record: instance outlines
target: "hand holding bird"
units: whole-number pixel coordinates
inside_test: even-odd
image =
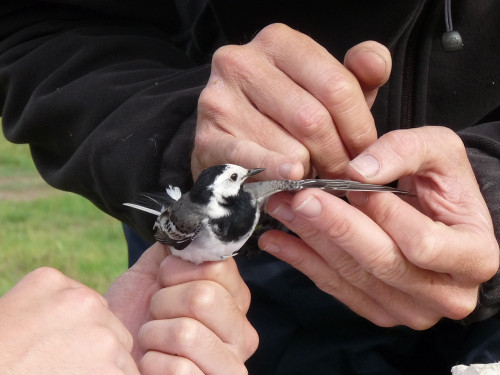
[[[250,237],[259,221],[260,213],[270,195],[283,191],[297,191],[307,188],[319,188],[337,195],[342,195],[347,191],[369,191],[390,192],[407,195],[414,194],[386,186],[370,184],[347,180],[310,179],[302,180],[274,180],[249,183],[245,184],[246,179],[263,171],[264,169],[248,169],[232,164],[221,164],[204,170],[194,184],[191,191],[182,195],[177,187],[167,187],[164,201],[154,201],[161,207],[160,211],[132,203],[124,203],[126,205],[158,216],[154,226],[156,241],[170,246],[172,254],[198,264],[205,261],[223,260],[235,255]]]

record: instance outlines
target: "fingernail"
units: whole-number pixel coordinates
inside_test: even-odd
[[[359,173],[365,177],[370,178],[376,176],[380,170],[380,165],[377,159],[373,156],[369,154],[365,154],[359,156],[352,160],[349,164]]]
[[[378,63],[384,64],[385,67],[385,71],[387,71],[387,62],[383,56],[378,52],[374,50],[371,49],[366,51],[373,55],[377,61],[378,59]]]
[[[271,215],[277,219],[281,221],[285,221],[290,222],[294,220],[295,219],[295,215],[291,208],[287,204],[283,203],[281,203],[271,211],[270,212]]]
[[[285,163],[281,165],[280,165],[278,169],[278,172],[282,179],[291,179],[291,178],[294,168],[297,166],[293,163]]]
[[[309,218],[314,218],[319,217],[322,211],[322,205],[320,201],[314,195],[310,195],[294,210],[300,213],[302,215]]]

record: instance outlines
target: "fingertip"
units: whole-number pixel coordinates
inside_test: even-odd
[[[290,162],[286,162],[278,166],[278,172],[279,178],[283,179],[296,180],[300,179],[304,177],[304,168],[302,164],[300,163]]]
[[[379,161],[374,155],[366,153],[362,153],[355,158],[349,162],[346,172],[348,176],[353,177],[357,180],[368,180],[377,176],[381,170],[381,166]]]
[[[371,41],[366,41],[353,47],[346,53],[344,61],[345,66],[360,80],[361,86],[365,89],[374,89],[383,85],[389,78],[392,67],[392,63],[390,51],[383,45],[377,42]]]
[[[268,213],[272,216],[276,218],[274,215],[275,212],[280,209],[280,207],[284,206],[288,207],[289,210],[291,210],[290,205],[291,201],[293,197],[293,193],[285,192],[282,192],[271,195],[269,198],[266,205],[265,210]]]
[[[310,219],[314,219],[320,217],[323,211],[323,207],[322,202],[312,193],[307,195],[305,199],[297,201],[293,211],[297,212],[304,217]]]
[[[279,245],[276,241],[273,241],[272,231],[268,231],[261,235],[258,241],[258,245],[261,250],[271,254],[271,255],[279,253],[281,251],[281,247]]]

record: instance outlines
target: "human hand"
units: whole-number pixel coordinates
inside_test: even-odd
[[[27,275],[0,299],[0,374],[140,374],[130,354],[132,339],[129,333],[117,317],[109,311],[106,301],[99,293],[65,276],[52,268],[40,268]]]
[[[343,174],[350,159],[355,156],[376,140],[376,130],[370,109],[379,87],[387,81],[391,68],[391,59],[388,50],[377,42],[365,42],[352,48],[345,56],[345,66],[309,37],[281,24],[274,24],[263,29],[250,43],[240,46],[224,46],[214,54],[210,79],[200,97],[198,108],[198,123],[192,161],[192,170],[195,177],[205,168],[219,163],[231,163],[248,167],[261,167],[267,170],[257,177],[263,179],[277,179],[282,178],[299,179],[316,173],[323,177],[337,177]]]
[[[161,288],[152,298],[150,311],[152,320],[143,325],[138,334],[138,343],[146,353],[140,362],[141,374],[173,373],[232,375],[248,373],[243,363],[256,351],[258,343],[258,335],[246,318],[250,302],[250,292],[240,276],[233,258],[222,262],[207,262],[197,265],[169,255],[161,264],[158,276],[158,281]]]
[[[449,129],[438,127],[426,127],[417,129],[401,130],[386,134],[350,163],[347,172],[351,178],[371,183],[384,184],[399,178],[399,187],[416,193],[418,198],[402,198],[392,194],[353,192],[348,194],[351,205],[322,191],[305,190],[294,195],[284,194],[270,198],[268,211],[303,239],[296,238],[281,232],[267,232],[259,239],[261,247],[300,270],[314,281],[320,289],[334,296],[359,314],[381,326],[406,325],[415,329],[424,329],[434,325],[440,318],[463,319],[476,307],[479,284],[491,278],[498,269],[499,251],[488,209],[482,197],[462,143],[458,136]]]
[[[137,364],[145,353],[137,343],[138,332],[143,325],[151,319],[150,314],[150,302],[153,295],[161,289],[158,283],[158,275],[160,264],[170,252],[167,247],[159,243],[156,243],[146,250],[135,264],[121,275],[110,287],[105,295],[111,309],[127,328],[134,338],[132,354]]]
[[[134,337],[133,355],[140,368],[142,374],[171,373],[181,373],[188,368],[194,374],[203,372],[222,374],[226,371],[233,374],[244,373],[243,363],[256,349],[258,338],[255,332],[245,317],[250,301],[250,292],[240,277],[233,258],[223,262],[206,262],[198,266],[169,255],[168,247],[157,242],[147,250],[138,261],[113,284],[106,294],[110,307],[124,323]],[[189,340],[199,340],[195,344]]]

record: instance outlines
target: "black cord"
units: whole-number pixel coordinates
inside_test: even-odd
[[[445,17],[446,31],[448,32],[453,30],[452,16],[451,13],[451,0],[445,0]]]

